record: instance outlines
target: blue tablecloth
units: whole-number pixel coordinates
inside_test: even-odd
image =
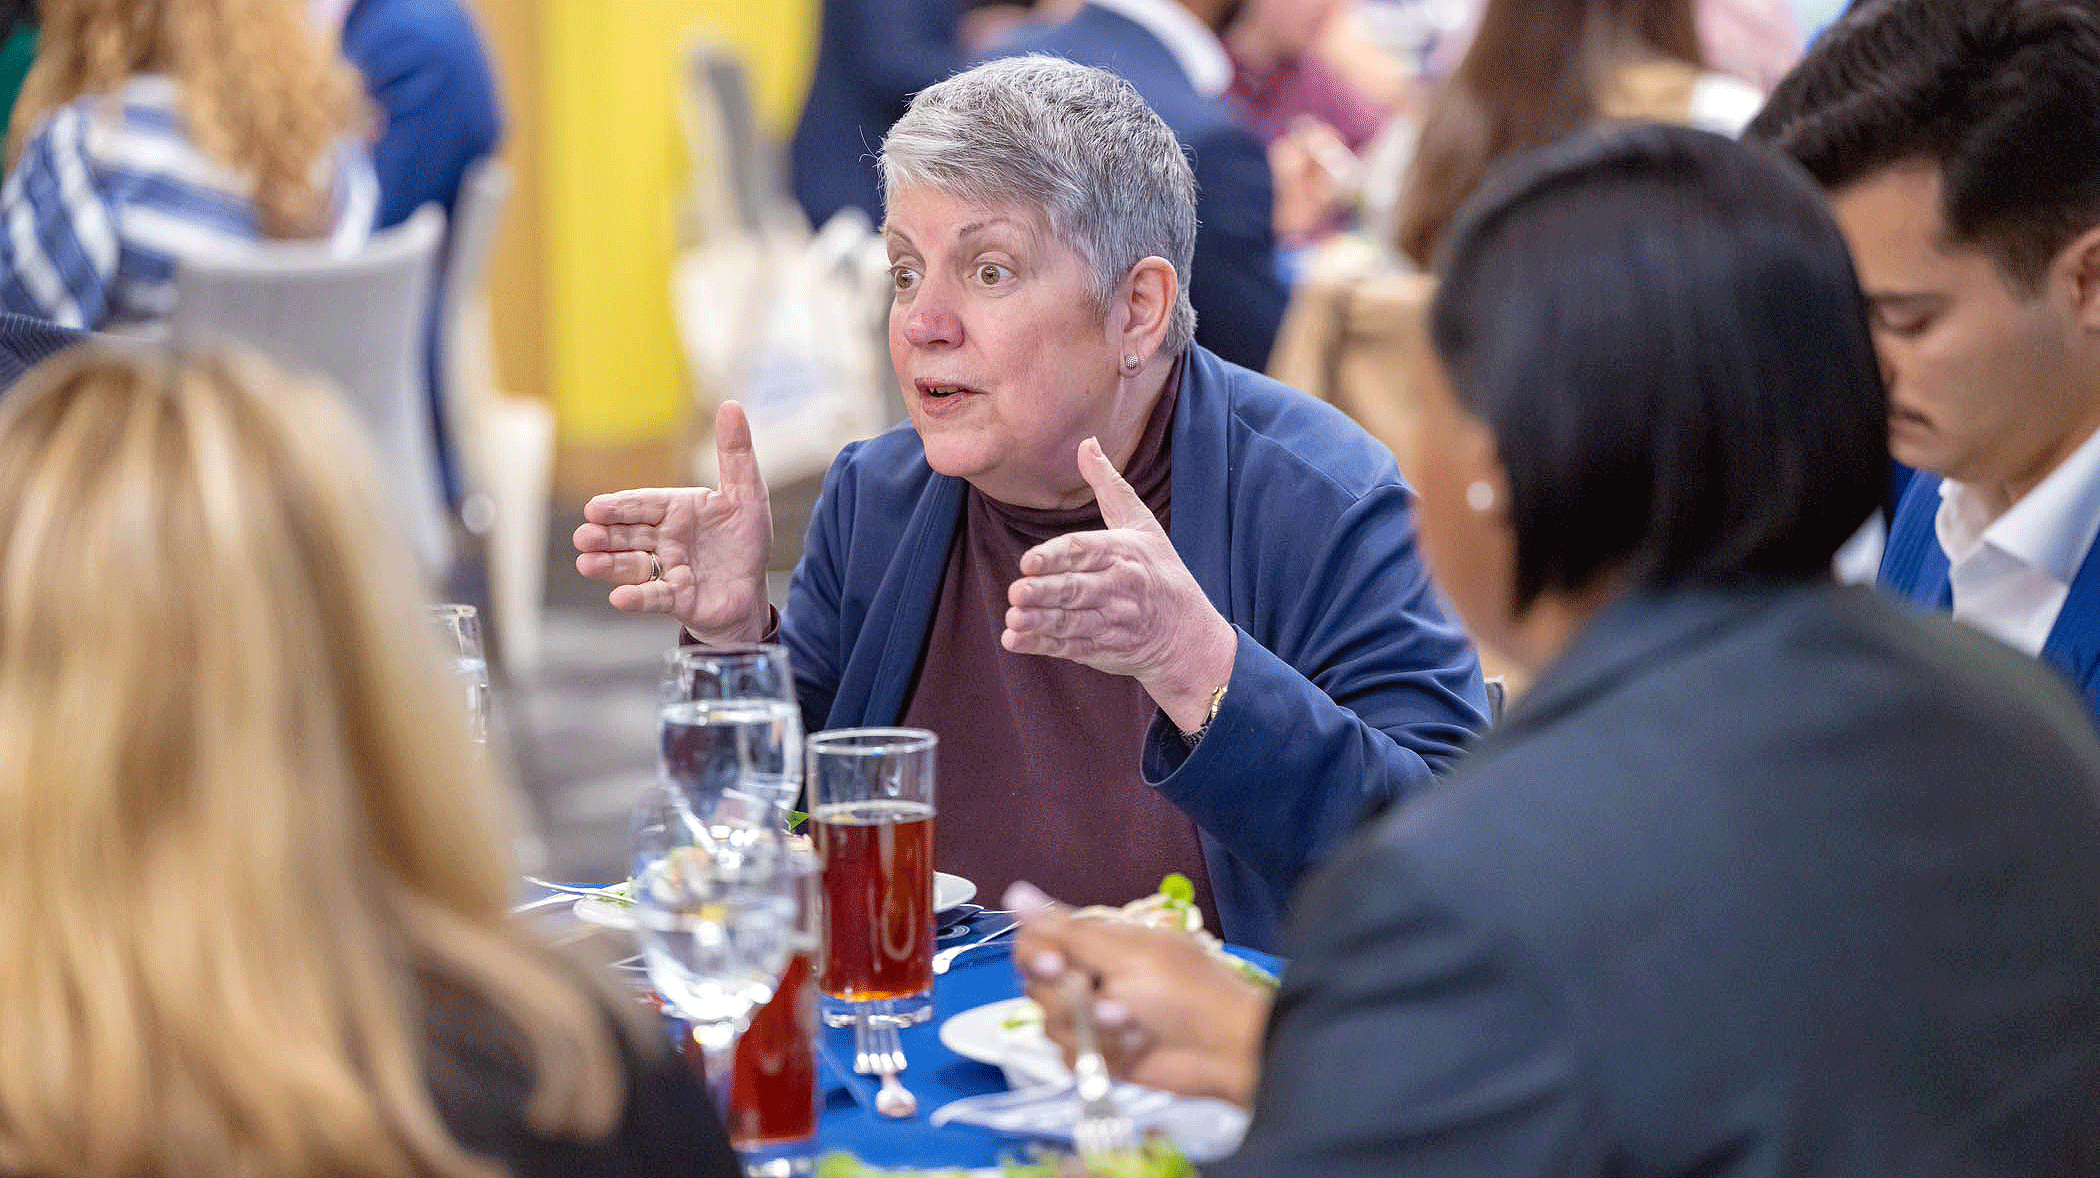
[[[1004,1076],[996,1067],[957,1056],[938,1040],[938,1026],[948,1018],[983,1004],[1018,996],[1020,986],[1007,940],[962,955],[948,973],[936,978],[934,1019],[900,1033],[909,1064],[901,1078],[919,1099],[919,1115],[907,1120],[886,1119],[873,1111],[874,1079],[854,1076],[849,1083],[859,1085],[860,1101],[829,1077],[819,1129],[821,1150],[844,1150],[877,1165],[981,1167],[995,1164],[1002,1154],[1024,1158],[1028,1140],[976,1126],[951,1123],[936,1130],[927,1117],[947,1101],[1006,1089]],[[850,1069],[853,1045],[851,1028],[826,1029],[825,1045],[832,1059]],[[1233,951],[1273,972],[1281,970],[1281,958],[1236,947]],[[1005,924],[1008,917],[986,915],[975,919],[987,932]]]
[[[874,1078],[839,1074],[850,1069],[854,1042],[851,1028],[830,1028],[822,1031],[829,1060],[820,1064],[824,1102],[819,1125],[819,1151],[844,1150],[878,1166],[979,1167],[995,1165],[1002,1156],[1025,1157],[1028,1140],[972,1125],[950,1124],[937,1129],[929,1125],[928,1115],[946,1103],[962,1097],[1005,1090],[1005,1078],[996,1067],[957,1056],[938,1040],[938,1026],[950,1017],[983,1004],[1017,996],[1021,991],[1007,940],[961,955],[947,974],[936,977],[934,1018],[900,1033],[909,1064],[901,1078],[919,1099],[918,1115],[901,1121],[883,1117],[873,1111]],[[1281,968],[1280,959],[1254,950],[1233,950],[1273,972]],[[1007,924],[1007,916],[988,914],[973,919],[976,928],[987,933]]]

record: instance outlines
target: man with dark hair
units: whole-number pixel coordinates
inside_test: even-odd
[[[2057,667],[2099,712],[2100,706],[2100,358],[2100,7],[2086,0],[1876,0],[1854,5],[1780,86],[1749,131],[1797,158],[1829,193],[1858,270],[1890,392],[1892,453],[1919,470],[1898,505],[1879,579],[1890,593],[1942,609]]]
[[[1218,32],[1231,26],[1241,7],[1240,0],[1090,0],[1063,23],[1024,32],[1000,48],[1000,56],[1041,52],[1106,69],[1128,80],[1170,126],[1190,156],[1198,188],[1198,225],[1188,290],[1196,313],[1196,341],[1228,360],[1258,371],[1265,370],[1289,297],[1278,268],[1272,215],[1274,188],[1265,147],[1224,99],[1234,69]]]

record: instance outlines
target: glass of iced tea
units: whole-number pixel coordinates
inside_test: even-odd
[[[806,739],[811,835],[821,861],[827,944],[819,980],[820,1004],[826,1024],[843,1027],[861,1019],[906,1024],[927,1020],[932,1015],[932,953],[934,940],[933,849],[935,734],[921,729],[836,729]]]

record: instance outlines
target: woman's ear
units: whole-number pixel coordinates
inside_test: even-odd
[[[1135,263],[1120,286],[1111,316],[1111,324],[1122,354],[1149,358],[1159,349],[1168,331],[1179,296],[1179,276],[1171,263],[1157,256],[1148,256]]]

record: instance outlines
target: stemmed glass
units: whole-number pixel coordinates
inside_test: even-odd
[[[660,765],[663,775],[684,791],[689,807],[706,823],[718,820],[771,824],[781,828],[802,787],[802,723],[786,649],[773,643],[726,647],[681,647],[667,653],[660,692],[659,729]]]
[[[470,733],[475,742],[486,744],[488,738],[489,676],[477,608],[469,604],[448,603],[430,606],[431,623],[440,631],[440,648],[451,669],[463,685]]]
[[[807,855],[796,855],[785,832],[769,824],[709,823],[698,817],[674,783],[661,780],[644,790],[634,809],[632,827],[633,896],[637,936],[651,983],[668,1008],[690,1024],[718,1101],[726,1101],[734,1045],[754,1012],[771,998],[792,954],[805,950],[797,916],[811,867]]]

